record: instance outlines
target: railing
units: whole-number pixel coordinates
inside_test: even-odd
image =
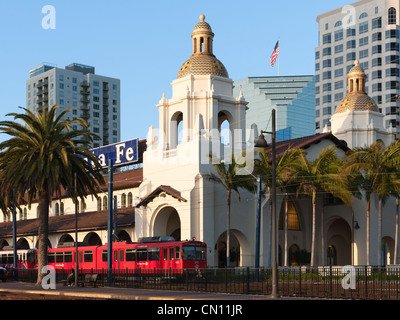
[[[400,267],[351,267],[347,269],[336,267],[303,267],[301,268],[279,268],[278,277],[278,295],[283,296],[330,298],[350,299],[400,299]],[[113,270],[111,282],[112,286],[119,287],[168,290],[178,290],[204,292],[244,294],[267,295],[271,294],[272,286],[272,270],[268,268],[246,268],[226,268],[188,269],[181,270],[169,269],[125,269]],[[107,269],[85,269],[78,272],[82,280],[85,274],[98,274],[97,286],[107,286]],[[18,271],[18,280],[23,281],[36,282],[37,276],[37,270],[25,270]],[[66,279],[70,270],[56,270],[56,277],[57,284]]]

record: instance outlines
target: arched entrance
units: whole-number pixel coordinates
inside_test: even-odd
[[[64,234],[59,240],[57,246],[57,247],[61,247],[66,245],[68,244],[72,246],[74,246],[75,243],[74,240],[71,235],[67,234]]]
[[[18,238],[17,244],[17,248],[20,249],[28,249],[30,248],[29,245],[28,241],[24,238],[20,238],[19,240]]]
[[[131,240],[131,238],[128,233],[124,230],[120,230],[122,231],[118,231],[117,238],[118,236],[119,241],[123,242],[125,241],[129,243],[129,242],[133,242]]]
[[[338,218],[333,220],[328,229],[327,236],[327,253],[326,251],[327,262],[333,265],[338,265],[342,266],[351,264],[351,229],[349,225],[343,218]]]
[[[89,232],[85,237],[83,242],[88,246],[101,246],[102,244],[102,242],[99,236],[94,232]]]
[[[181,241],[181,224],[178,212],[175,208],[169,206],[161,209],[157,214],[154,220],[153,227],[153,236],[172,236],[177,241]]]
[[[1,251],[4,247],[8,247],[9,246],[8,242],[4,239],[3,239],[1,240],[0,241],[0,249]]]
[[[241,247],[239,241],[231,229],[230,236],[230,267],[237,267],[241,265]],[[220,235],[218,239],[216,244],[217,262],[217,266],[221,268],[226,267],[226,243],[227,235],[226,231]]]

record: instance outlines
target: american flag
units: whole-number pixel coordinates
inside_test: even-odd
[[[276,44],[273,52],[270,59],[271,61],[271,66],[273,67],[279,54],[279,39]]]

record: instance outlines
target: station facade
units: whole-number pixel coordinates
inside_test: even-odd
[[[140,237],[155,236],[173,236],[176,240],[195,239],[207,243],[207,261],[209,267],[222,267],[226,265],[227,191],[208,177],[214,172],[213,161],[228,162],[232,152],[242,156],[244,171],[252,172],[251,162],[257,154],[254,148],[254,142],[259,133],[256,125],[246,126],[247,101],[242,92],[234,97],[233,84],[224,65],[215,56],[213,50],[214,33],[202,15],[191,34],[193,53],[178,71],[177,79],[172,82],[172,96],[169,100],[163,95],[157,107],[159,111],[158,129],[154,126],[150,128],[146,140],[139,141],[139,160],[134,169],[125,169],[114,174],[114,193],[118,201],[116,237],[122,241],[137,241]],[[350,146],[366,146],[381,138],[386,143],[392,142],[392,133],[384,130],[379,111],[362,89],[363,69],[357,65],[349,74],[359,92],[348,92],[354,95],[346,98],[362,97],[354,104],[343,102],[343,108],[337,108],[337,113],[332,119],[333,131],[277,143],[277,154],[295,147],[306,149],[309,159],[315,158],[321,149],[336,144],[339,155],[344,155]],[[317,221],[317,233],[316,256],[318,265],[366,265],[366,204],[364,200],[354,200],[352,206],[348,207],[329,195],[322,195],[317,201]],[[49,228],[49,246],[53,248],[77,241],[86,245],[106,244],[107,240],[107,184],[101,187],[98,199],[89,195],[84,204],[80,202],[78,218],[78,239],[75,239],[73,199],[66,195],[53,199],[50,209]],[[283,228],[284,194],[278,191],[277,197],[279,264],[288,266],[302,264],[301,252],[311,250],[312,205],[309,197],[291,195],[288,202],[288,229]],[[230,227],[231,267],[254,266],[257,195],[240,189],[240,202],[236,195],[232,196]],[[20,248],[37,248],[37,202],[30,209],[23,206],[17,216],[17,243]],[[384,242],[383,255],[384,263],[393,265],[395,230],[395,202],[391,198],[384,208],[382,230]],[[261,266],[271,266],[272,241],[270,200],[268,193],[262,203],[261,226]],[[377,218],[378,209],[377,200],[373,196],[371,208],[371,264],[379,264],[377,252]],[[0,221],[0,250],[12,245],[12,223],[6,214]],[[359,123],[357,133],[348,136],[353,127],[344,127],[348,118],[354,119],[349,123]],[[229,128],[230,136],[221,139],[221,128]],[[369,131],[371,139],[366,142],[363,135],[365,131]],[[350,136],[354,138],[351,143],[346,140]],[[249,173],[242,172],[245,179]],[[367,126],[363,131],[362,124]]]

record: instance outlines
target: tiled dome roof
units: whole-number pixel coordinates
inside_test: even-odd
[[[192,55],[182,66],[179,71],[177,78],[182,78],[190,74],[197,75],[214,75],[222,77],[229,78],[228,72],[225,67],[215,56],[207,55]]]
[[[369,97],[366,93],[365,89],[365,85],[366,75],[363,69],[359,64],[359,60],[355,60],[355,65],[350,71],[347,77],[349,84],[349,89],[347,94],[337,107],[335,111],[335,114],[343,113],[347,111],[370,111],[379,112],[379,109],[373,99]]]

